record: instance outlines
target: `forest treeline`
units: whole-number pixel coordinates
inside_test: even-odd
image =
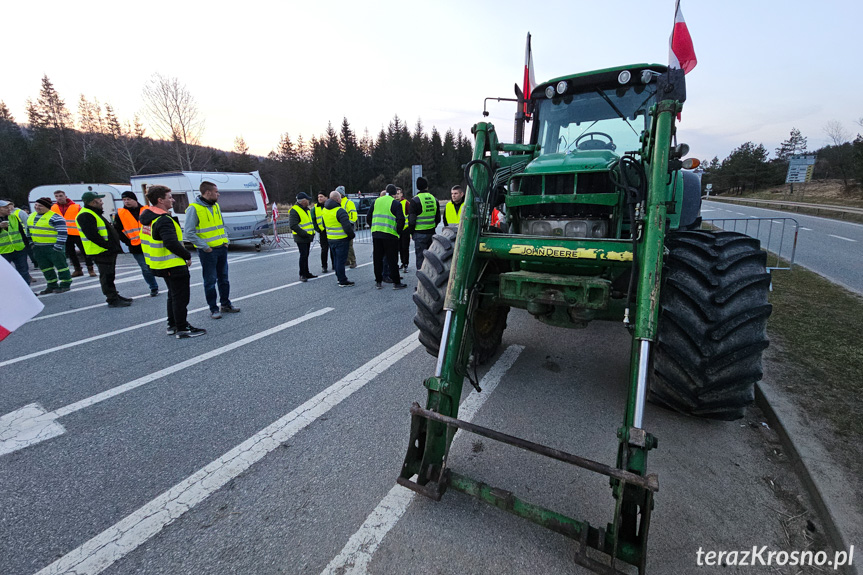
[[[442,135],[435,126],[428,132],[419,119],[411,129],[397,114],[374,138],[366,131],[359,137],[345,117],[336,129],[330,122],[323,134],[305,139],[299,133],[294,140],[285,132],[266,157],[252,155],[242,137],[237,137],[231,152],[201,145],[204,123],[191,93],[175,79],[156,75],[144,90],[144,111],[130,120],[121,121],[110,104],[80,96],[74,115],[47,76],[43,77],[38,98],[26,101],[27,121],[17,122],[4,102],[0,100],[0,198],[9,198],[17,204],[25,203],[29,190],[39,185],[85,182],[90,183],[125,183],[134,175],[182,170],[260,172],[272,200],[291,203],[299,192],[331,191],[343,184],[349,192],[378,193],[389,182],[411,190],[411,165],[420,164],[434,194],[448,198],[450,187],[462,181],[461,167],[473,157],[471,139],[448,128]]]
[[[461,166],[472,159],[472,142],[460,131],[446,130],[442,136],[435,126],[428,133],[419,119],[412,129],[396,115],[373,138],[366,129],[359,137],[345,117],[337,128],[330,123],[322,134],[307,139],[284,132],[268,156],[253,156],[243,138],[238,136],[229,152],[200,144],[205,124],[193,95],[179,80],[155,74],[144,88],[142,115],[122,121],[111,105],[80,95],[74,115],[47,76],[42,78],[38,98],[26,102],[27,119],[19,122],[0,100],[0,197],[24,204],[29,190],[39,185],[80,182],[95,183],[124,183],[133,175],[183,170],[251,172],[258,169],[273,201],[292,202],[298,192],[315,193],[344,185],[349,192],[377,193],[391,182],[407,190],[411,189],[411,165],[420,164],[435,196],[447,198],[451,186],[464,180]],[[764,145],[746,141],[721,161],[717,158],[702,161],[702,184],[713,184],[713,193],[735,193],[783,184],[791,154],[816,154],[814,179],[841,179],[848,194],[863,187],[863,135],[854,136],[835,120],[823,128],[830,144],[810,152],[807,140],[796,127],[771,157]],[[856,123],[863,129],[863,117]]]

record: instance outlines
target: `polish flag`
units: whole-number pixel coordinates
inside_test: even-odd
[[[274,236],[275,241],[278,242],[279,238],[277,228],[277,222],[279,218],[279,214],[276,202],[274,201],[272,204],[272,216]]]
[[[534,67],[532,58],[531,41],[531,36],[528,31],[526,43],[525,60],[525,65],[523,85],[523,93],[525,101],[523,105],[523,111],[525,115],[528,115],[528,101],[532,91],[537,85],[535,80]]]
[[[680,8],[680,0],[677,0],[676,5],[675,18],[673,30],[670,38],[669,63],[669,68],[682,68],[684,73],[688,73],[696,66],[697,61],[692,40]]]
[[[42,311],[44,306],[30,288],[28,284],[5,258],[0,258],[0,310],[0,342],[12,332]]]

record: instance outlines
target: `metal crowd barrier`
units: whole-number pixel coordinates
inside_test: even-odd
[[[702,228],[716,228],[745,234],[760,240],[762,249],[775,256],[774,258],[768,258],[768,271],[777,270],[791,270],[794,265],[799,228],[799,224],[795,218],[765,218],[752,217],[748,218],[730,218],[708,219],[702,220]]]

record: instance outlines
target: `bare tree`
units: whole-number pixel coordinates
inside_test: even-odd
[[[134,116],[134,125],[128,121],[124,124],[118,119],[114,110],[110,105],[106,103],[106,124],[110,147],[109,162],[117,169],[137,176],[150,162],[145,139],[145,131],[137,115]]]
[[[144,87],[143,94],[146,116],[150,123],[151,127],[158,137],[172,142],[178,167],[182,170],[192,170],[196,163],[200,142],[204,129],[204,120],[201,116],[195,99],[185,85],[176,78],[168,78],[157,73],[153,75],[149,84]]]
[[[821,155],[825,157],[829,166],[839,171],[843,180],[845,190],[849,191],[849,184],[848,171],[850,170],[851,156],[850,134],[842,125],[839,121],[834,120],[829,122],[824,126],[824,131],[832,145],[823,150]]]

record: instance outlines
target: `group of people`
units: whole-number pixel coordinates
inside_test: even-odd
[[[98,276],[108,308],[129,307],[133,299],[120,295],[115,285],[117,257],[124,243],[136,261],[153,298],[160,293],[156,278],[161,276],[167,287],[167,334],[182,339],[204,335],[207,330],[190,325],[186,317],[190,297],[190,271],[192,256],[182,241],[192,244],[197,252],[202,271],[205,296],[212,320],[241,311],[231,303],[227,251],[229,242],[218,202],[219,192],[215,183],[202,182],[199,195],[185,212],[185,233],[171,212],[174,202],[170,188],[159,185],[149,187],[146,193],[148,206],[142,206],[132,191],[122,193],[123,207],[118,209],[111,222],[104,214],[102,195],[90,191],[83,193],[80,206],[58,189],[54,201],[45,196],[35,201],[32,215],[0,199],[0,252],[28,283],[36,283],[29,273],[28,256],[43,274],[48,285],[38,295],[68,292],[75,277],[83,276],[83,269],[75,247],[81,251],[89,276]],[[373,204],[369,217],[373,245],[373,265],[376,289],[390,282],[395,290],[407,288],[400,275],[408,270],[410,237],[414,240],[417,270],[422,267],[425,250],[429,248],[437,225],[458,225],[465,194],[460,185],[451,189],[452,200],[442,211],[435,197],[428,192],[428,182],[420,177],[416,182],[419,193],[410,200],[405,199],[401,189],[390,183]],[[354,287],[345,270],[357,266],[353,248],[358,212],[341,185],[328,195],[320,192],[313,207],[309,195],[300,193],[289,214],[289,225],[299,251],[299,273],[301,282],[318,277],[309,270],[308,258],[315,233],[320,235],[322,272],[327,273],[330,260],[340,287]]]
[[[185,213],[185,234],[171,213],[174,201],[170,189],[164,186],[151,186],[147,192],[148,206],[142,206],[133,192],[122,193],[123,208],[119,208],[111,222],[104,214],[102,195],[90,191],[83,193],[80,206],[58,189],[54,202],[46,196],[34,201],[34,214],[28,214],[8,201],[0,200],[0,252],[28,283],[36,283],[29,273],[28,254],[44,275],[47,285],[38,295],[69,292],[74,277],[83,276],[83,271],[75,249],[77,244],[83,253],[89,275],[98,277],[108,308],[129,307],[133,299],[120,295],[115,285],[117,257],[124,243],[138,264],[153,298],[160,293],[156,277],[162,277],[167,287],[167,333],[181,339],[204,335],[206,330],[192,326],[187,320],[187,309],[190,298],[190,268],[192,255],[184,246],[183,239],[194,246],[201,264],[205,296],[213,319],[241,311],[231,304],[227,254],[228,239],[218,202],[219,188],[211,182],[203,182],[200,187],[201,194]],[[74,272],[70,271],[69,262],[74,266]]]
[[[382,289],[384,283],[391,283],[394,290],[406,289],[407,285],[402,282],[400,274],[408,271],[410,239],[414,241],[417,270],[421,268],[424,260],[424,251],[429,248],[436,228],[443,219],[444,225],[458,225],[465,194],[462,186],[454,186],[451,191],[452,201],[448,203],[443,213],[436,198],[428,192],[428,181],[420,176],[416,182],[418,193],[410,200],[405,199],[402,189],[389,183],[374,203],[368,217],[373,244],[373,265],[376,289]],[[320,241],[322,274],[328,271],[327,263],[331,260],[340,288],[356,285],[346,277],[345,267],[356,268],[356,260],[352,246],[358,217],[356,206],[347,196],[344,186],[339,186],[329,194],[319,193],[315,204],[311,207],[312,198],[305,193],[298,193],[296,202],[289,212],[289,226],[299,251],[299,277],[302,282],[318,277],[309,270],[310,248],[317,232]]]

